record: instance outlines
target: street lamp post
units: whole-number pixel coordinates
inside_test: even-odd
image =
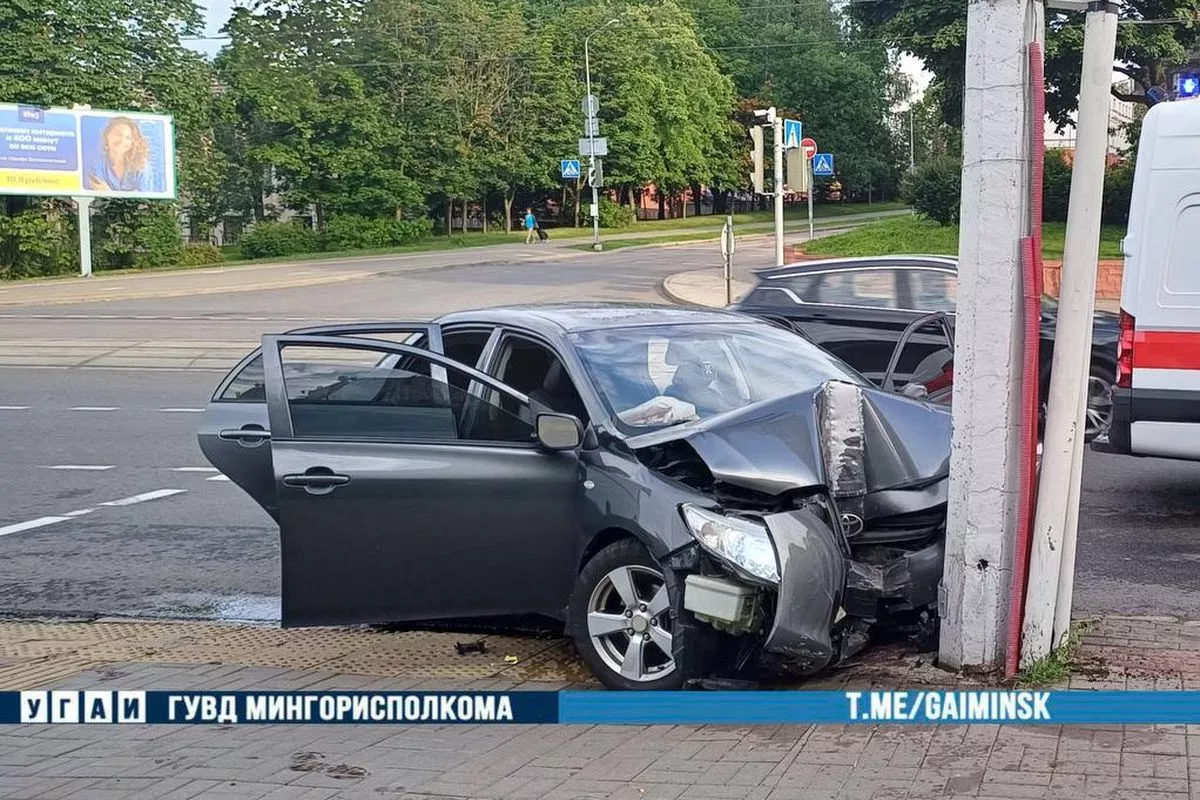
[[[619,23],[619,19],[613,18],[585,37],[585,72],[586,94],[584,105],[586,133],[589,144],[589,172],[591,188],[591,209],[593,232],[593,250],[600,251],[602,247],[599,240],[598,191],[596,186],[595,173],[596,158],[595,153],[595,126],[592,122],[592,118],[598,109],[591,108],[592,91],[590,77],[590,39],[609,27]]]

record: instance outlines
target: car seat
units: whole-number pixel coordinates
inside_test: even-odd
[[[559,413],[571,414],[586,425],[588,416],[585,406],[565,368],[560,361],[554,360],[550,366],[542,382],[541,387],[530,392],[529,397],[535,413],[539,408]]]

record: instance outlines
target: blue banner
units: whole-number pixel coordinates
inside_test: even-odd
[[[615,692],[325,692],[297,691],[238,692],[102,690],[55,690],[0,693],[0,724],[86,724],[109,723],[226,724],[534,724],[896,724],[1200,724],[1200,692],[1120,692],[1005,690],[940,691],[936,690],[887,691]]]

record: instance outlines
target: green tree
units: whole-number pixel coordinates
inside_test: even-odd
[[[893,2],[851,3],[849,12],[862,26],[867,35],[885,38],[898,49],[921,58],[941,88],[941,106],[945,121],[960,128],[965,60],[967,4],[957,0],[897,0]],[[1171,68],[1185,64],[1200,46],[1200,0],[1131,0],[1122,6],[1121,19],[1149,24],[1122,24],[1118,29],[1117,54],[1123,64],[1115,68],[1133,79],[1143,91],[1153,86],[1166,87]],[[1066,123],[1077,104],[1082,59],[1083,17],[1080,13],[1050,12],[1047,17],[1046,57],[1047,113],[1057,123]],[[1140,92],[1124,95],[1114,88],[1115,97],[1145,104],[1144,95]]]
[[[200,13],[194,0],[10,0],[0,5],[0,97],[6,101],[48,106],[90,105],[95,108],[136,110],[171,114],[176,120],[176,145],[180,195],[210,209],[219,181],[210,170],[212,81],[210,68],[202,58],[185,47],[180,38],[199,29]],[[69,227],[73,236],[65,201],[9,196],[0,200],[0,214],[8,218],[0,235],[0,266],[8,275],[45,274],[77,268],[73,249],[60,246]],[[99,229],[103,229],[109,217],[128,217],[128,210],[103,201],[94,207]],[[151,203],[140,205],[134,216],[161,218],[170,205]],[[45,236],[50,244],[42,247],[29,238]],[[101,233],[94,249],[101,254],[105,243]]]

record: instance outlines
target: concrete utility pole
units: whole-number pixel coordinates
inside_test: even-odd
[[[1085,417],[1101,221],[1101,203],[1108,146],[1111,78],[1115,51],[1119,3],[1093,2],[1087,5],[1076,142],[1072,175],[1057,324],[1043,446],[1043,458],[1033,536],[1023,637],[1022,664],[1047,655],[1068,634],[1072,601]]]
[[[1020,240],[1030,232],[1028,203],[1030,100],[1027,89],[1027,43],[1040,36],[1041,16],[1030,0],[970,0],[968,7],[964,110],[962,195],[956,320],[954,424],[951,456],[947,545],[941,594],[940,660],[945,666],[990,669],[1002,665],[1011,562],[1017,516],[1018,490],[1021,337]]]

